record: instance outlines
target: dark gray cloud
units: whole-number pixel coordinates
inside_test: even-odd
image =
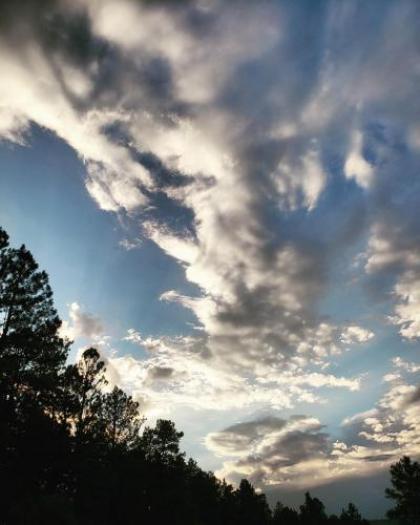
[[[153,379],[158,380],[164,380],[169,378],[173,375],[174,371],[175,370],[169,367],[162,367],[156,366],[154,367],[149,369],[148,372],[149,376]]]
[[[344,440],[335,440],[324,430],[318,419],[296,415],[286,420],[274,417],[259,419],[231,426],[219,432],[211,433],[206,437],[206,446],[225,459],[219,474],[237,482],[244,476],[249,477],[257,486],[265,488],[275,486],[279,492],[307,489],[329,484],[333,479],[335,483],[342,479],[357,477],[371,477],[385,470],[403,454],[418,454],[420,444],[418,439],[419,413],[408,408],[404,408],[407,398],[414,394],[406,384],[391,389],[384,396],[375,409],[359,415],[346,423],[343,435]],[[395,403],[399,403],[400,409],[399,418],[394,416]]]
[[[418,404],[420,401],[420,385],[418,386],[417,386],[415,390],[409,397],[407,401],[408,404]]]
[[[322,431],[323,427],[316,419],[303,416],[293,416],[288,419],[273,417],[267,417],[234,425],[219,432],[209,434],[206,439],[206,445],[217,454],[226,457],[239,457],[233,463],[225,463],[225,473],[232,479],[238,480],[245,472],[256,483],[260,486],[273,484],[275,479],[279,484],[281,479],[285,481],[288,476],[292,476],[290,469],[315,461],[324,460],[331,457],[333,447],[328,434]]]

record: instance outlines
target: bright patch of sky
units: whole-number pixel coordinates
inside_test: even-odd
[[[65,333],[75,341],[71,358],[86,344],[97,345],[107,362],[110,379],[137,396],[150,422],[157,417],[172,418],[185,433],[184,448],[202,464],[235,483],[243,475],[272,495],[294,502],[305,488],[325,498],[332,509],[360,495],[360,486],[383,487],[387,466],[403,454],[420,455],[419,339],[420,335],[420,177],[420,100],[418,94],[420,72],[419,3],[414,1],[227,2],[215,1],[169,2],[34,0],[19,9],[10,2],[0,7],[0,222],[16,244],[25,242],[50,276]],[[386,508],[382,489],[375,490],[366,511],[374,515]]]

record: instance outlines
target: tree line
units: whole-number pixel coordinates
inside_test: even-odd
[[[76,364],[67,364],[70,342],[60,336],[61,322],[53,305],[53,296],[46,273],[40,270],[32,255],[24,245],[18,248],[10,247],[8,233],[0,229],[0,525],[61,525],[168,524],[175,525],[282,525],[360,524],[367,523],[352,502],[339,516],[327,516],[323,502],[307,493],[303,504],[296,510],[278,503],[271,509],[264,494],[259,492],[246,480],[242,480],[237,488],[201,469],[193,459],[188,459],[179,447],[182,434],[170,420],[158,420],[154,427],[146,426],[138,402],[117,386],[107,385],[105,364],[96,348],[87,348]],[[386,494],[398,502],[390,515],[405,519],[412,525],[420,523],[420,466],[407,457],[391,468],[392,486]]]

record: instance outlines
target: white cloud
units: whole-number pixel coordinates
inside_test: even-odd
[[[395,315],[391,318],[395,324],[400,327],[400,333],[403,338],[412,339],[420,338],[420,272],[411,271],[407,271],[400,279],[395,287],[394,291],[400,302],[395,306]]]
[[[396,373],[390,373],[384,375],[383,380],[385,382],[391,382],[400,380],[401,378],[400,374]]]
[[[182,262],[192,264],[195,260],[198,254],[198,251],[194,241],[188,234],[180,235],[175,235],[167,228],[151,221],[143,223],[144,230],[150,239],[151,239],[157,244],[169,255]]]
[[[372,230],[368,248],[368,256],[366,266],[367,272],[372,274],[390,271],[398,274],[397,281],[393,288],[393,295],[397,302],[394,308],[394,313],[388,319],[399,328],[399,332],[402,337],[408,339],[415,339],[420,338],[420,248],[416,239],[416,232],[411,231],[403,224],[399,224],[402,218],[398,217],[395,224],[391,225],[384,223],[376,224]]]
[[[83,311],[81,306],[76,302],[74,302],[69,305],[68,317],[69,315],[69,321],[63,321],[61,329],[61,333],[63,337],[66,337],[71,340],[75,340],[79,338],[87,338],[97,343],[104,334],[104,328],[100,319],[92,314]]]
[[[25,116],[7,106],[0,105],[0,140],[9,141],[21,145],[26,145],[25,135],[29,127],[29,122]]]
[[[127,251],[130,251],[134,249],[139,248],[142,244],[142,240],[138,238],[130,239],[132,238],[124,238],[119,241],[119,245],[124,249]]]
[[[353,178],[362,188],[369,188],[373,180],[374,171],[373,166],[363,157],[363,134],[359,131],[355,131],[351,142],[351,146],[346,160],[344,166],[344,172],[347,178]]]
[[[76,150],[80,157],[86,161],[89,174],[87,186],[92,195],[104,209],[115,211],[121,207],[129,209],[145,204],[147,199],[139,190],[139,186],[150,186],[151,179],[146,170],[132,159],[127,150],[106,137],[103,131],[104,127],[120,122],[128,117],[125,113],[117,110],[105,108],[101,110],[91,107],[81,110],[71,101],[86,98],[86,87],[92,80],[93,73],[86,69],[71,67],[53,54],[46,55],[40,43],[33,40],[29,33],[27,40],[22,39],[19,48],[1,38],[0,64],[4,74],[0,83],[0,97],[7,112],[2,122],[1,137],[21,143],[29,122],[33,122],[54,132]]]
[[[235,369],[228,360],[214,357],[208,344],[208,336],[144,337],[136,330],[130,329],[124,339],[147,351],[147,355],[143,357],[114,355],[109,361],[124,388],[148,399],[148,412],[154,415],[176,411],[186,407],[203,410],[229,411],[233,409],[242,410],[267,406],[277,409],[290,408],[299,403],[316,403],[323,402],[323,390],[337,388],[352,391],[359,390],[361,378],[341,377],[321,372],[310,372],[299,364],[299,358],[282,364],[276,363],[269,365],[262,363],[244,377],[242,368]]]
[[[293,155],[289,158],[282,158],[277,167],[271,174],[274,184],[279,194],[279,198],[282,206],[291,209],[299,208],[302,204],[309,210],[314,209],[321,194],[325,187],[327,179],[325,170],[322,165],[320,158],[319,151],[311,145],[306,153],[297,158]],[[303,203],[301,197],[299,193],[303,193]]]
[[[286,419],[270,416],[235,424],[219,432],[208,433],[205,440],[206,446],[223,460],[223,466],[216,474],[234,482],[245,476],[262,488],[273,485],[283,488],[311,488],[344,478],[369,476],[386,469],[403,455],[416,456],[420,453],[420,389],[418,383],[406,383],[396,373],[385,377],[390,386],[373,409],[346,418],[343,422],[343,435],[340,440],[335,440],[325,432],[325,428],[317,418],[306,416],[296,416]]]
[[[285,488],[311,488],[351,476],[366,476],[385,468],[392,458],[378,448],[371,448],[359,445],[348,445],[341,441],[334,441],[324,432],[324,428],[316,418],[301,416],[293,416],[287,420],[274,417],[267,417],[234,425],[222,431],[207,435],[205,442],[208,448],[225,459],[223,466],[216,474],[234,482],[245,476],[259,487],[278,486]]]
[[[370,341],[374,337],[374,333],[371,331],[359,326],[355,325],[350,325],[345,328],[342,333],[340,337],[341,342],[345,345],[351,345],[357,343],[364,343]]]
[[[398,356],[392,359],[392,361],[394,367],[403,371],[410,373],[415,373],[420,372],[420,365],[413,362],[409,362],[405,360]]]

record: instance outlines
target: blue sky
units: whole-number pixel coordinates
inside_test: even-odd
[[[295,504],[307,488],[324,498],[332,511],[352,498],[371,516],[381,515],[387,507],[383,494],[388,466],[403,454],[420,455],[419,357],[420,317],[420,265],[419,202],[420,133],[418,3],[414,1],[241,2],[195,1],[187,3],[64,0],[47,3],[27,2],[24,9],[4,8],[0,39],[0,222],[15,244],[25,243],[49,274],[65,335],[74,340],[71,359],[87,344],[97,345],[106,360],[109,378],[136,396],[151,423],[158,417],[172,418],[185,433],[184,447],[200,464],[235,483],[244,476],[271,495]],[[371,500],[362,497],[371,488]]]

